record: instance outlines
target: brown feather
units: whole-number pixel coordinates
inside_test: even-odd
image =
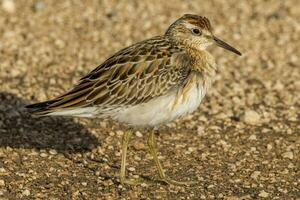
[[[71,108],[75,108],[78,106],[92,105],[101,107],[108,105],[122,106],[133,105],[146,102],[158,96],[166,94],[169,90],[181,84],[184,80],[183,73],[187,67],[180,65],[172,60],[181,54],[185,54],[185,52],[161,36],[158,36],[143,42],[138,43],[118,52],[83,78],[72,90],[64,95],[60,96],[60,100],[49,106],[50,109]],[[146,82],[150,88],[144,87]],[[143,55],[152,55],[150,56],[141,56],[140,52]],[[166,78],[168,74],[172,79]],[[170,49],[173,53],[169,53]]]

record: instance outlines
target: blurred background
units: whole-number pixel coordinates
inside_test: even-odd
[[[299,115],[300,103],[300,42],[300,5],[298,0],[279,1],[275,0],[230,1],[218,0],[171,0],[167,1],[107,0],[0,0],[0,199],[71,199],[242,199],[300,199],[299,161],[300,131]],[[240,57],[216,47],[210,48],[210,52],[215,56],[219,69],[216,82],[196,113],[162,127],[158,139],[158,147],[161,151],[161,159],[165,166],[168,175],[178,180],[199,180],[199,185],[188,188],[147,183],[140,186],[125,188],[119,185],[117,176],[120,160],[120,138],[124,130],[119,124],[105,120],[76,119],[56,117],[33,118],[24,110],[24,105],[49,99],[61,94],[70,88],[80,78],[118,50],[131,44],[154,36],[163,34],[170,24],[185,13],[198,14],[209,18],[213,26],[215,35],[232,45],[244,54]],[[142,174],[149,178],[156,173],[144,144],[145,138],[141,129],[132,144],[129,155],[129,175],[135,177]]]

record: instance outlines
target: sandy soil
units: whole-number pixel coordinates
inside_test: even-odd
[[[229,200],[248,199],[300,199],[300,161],[299,157],[300,141],[299,104],[300,94],[300,22],[300,5],[298,0],[280,1],[275,0],[263,1],[259,0],[247,1],[232,0],[190,1],[175,0],[163,1],[73,0],[56,1],[52,0],[1,0],[0,5],[0,199],[225,199]],[[148,182],[134,187],[121,187],[117,177],[120,165],[120,140],[123,130],[121,126],[111,121],[54,117],[34,118],[25,111],[24,105],[52,98],[66,91],[83,75],[90,71],[117,50],[138,41],[164,33],[168,25],[185,13],[194,13],[204,15],[211,19],[216,35],[229,42],[243,52],[243,57],[238,57],[217,47],[211,48],[211,52],[216,58],[219,68],[217,81],[198,110],[194,114],[162,127],[157,138],[161,159],[169,176],[179,180],[198,180],[199,184],[192,187],[181,187]],[[141,130],[131,143],[129,155],[129,177],[136,177],[142,175],[147,179],[158,178],[145,145],[145,132]]]

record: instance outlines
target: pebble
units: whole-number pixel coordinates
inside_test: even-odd
[[[148,184],[144,183],[141,183],[141,186],[144,187],[148,187]]]
[[[1,187],[5,186],[5,181],[4,180],[0,180],[0,186],[3,186]]]
[[[132,172],[136,170],[134,167],[128,167],[128,170]]]
[[[134,149],[138,150],[142,150],[146,149],[146,147],[144,143],[140,142],[135,142],[133,145]]]
[[[44,158],[48,156],[48,154],[46,153],[40,153],[40,156]]]
[[[140,157],[136,155],[134,155],[134,160],[139,161],[141,161],[141,157]]]
[[[124,132],[121,130],[117,130],[116,133],[118,136],[123,136]]]
[[[143,137],[142,133],[140,131],[136,131],[135,135],[138,137]]]
[[[251,134],[253,135],[250,135],[249,140],[257,140],[257,138],[255,134]]]
[[[87,182],[83,182],[81,183],[83,186],[87,186]]]
[[[271,144],[267,144],[267,150],[269,151],[273,149],[271,148],[273,148]]]
[[[251,125],[255,125],[259,123],[260,121],[260,115],[256,112],[252,110],[247,110],[244,114],[243,118],[244,122]]]
[[[14,13],[16,9],[15,4],[13,0],[2,0],[2,9],[7,12],[10,13]]]
[[[5,168],[1,167],[0,169],[0,173],[5,173],[6,172]]]
[[[27,196],[29,196],[31,194],[29,190],[28,189],[24,189],[26,190],[23,190],[22,195]]]
[[[34,3],[32,7],[33,11],[38,12],[38,11],[42,11],[43,10],[47,7],[45,3],[41,1],[37,1],[39,2]]]
[[[105,129],[106,127],[107,129],[107,122],[103,121],[100,122],[100,127]]]
[[[65,42],[63,40],[57,39],[57,41],[56,39],[54,43],[56,46],[57,47],[60,49],[64,48],[65,46]]]
[[[196,148],[192,147],[188,147],[188,151],[191,152],[195,151]]]
[[[112,130],[111,132],[109,132],[110,137],[111,136],[115,136],[115,134]]]
[[[251,175],[250,177],[256,180],[261,173],[260,171],[254,171]]]
[[[289,151],[287,152],[286,152],[282,154],[283,158],[287,158],[292,160],[294,158],[293,153],[294,152]]]
[[[49,153],[52,155],[57,155],[57,151],[55,149],[51,149],[50,151],[49,149]]]
[[[265,198],[269,197],[269,193],[268,193],[263,190],[261,191],[260,192],[258,196],[264,198]]]

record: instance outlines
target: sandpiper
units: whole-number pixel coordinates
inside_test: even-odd
[[[205,49],[209,46],[215,44],[241,56],[240,52],[214,35],[209,21],[206,17],[190,14],[185,14],[170,25],[164,35],[154,37],[135,44],[121,50],[116,53],[81,79],[73,88],[61,96],[51,100],[27,106],[33,114],[43,116],[53,115],[98,118],[110,118],[119,122],[127,124],[131,127],[137,127],[147,129],[151,128],[147,141],[148,146],[158,171],[161,180],[168,184],[185,185],[191,184],[195,182],[181,182],[173,180],[166,176],[157,155],[154,138],[154,132],[159,126],[196,110],[214,80],[217,68],[213,56]],[[133,132],[131,128],[125,132],[122,138],[122,156],[120,174],[120,184],[136,184],[138,180],[126,179],[125,174],[126,156],[128,143]]]

